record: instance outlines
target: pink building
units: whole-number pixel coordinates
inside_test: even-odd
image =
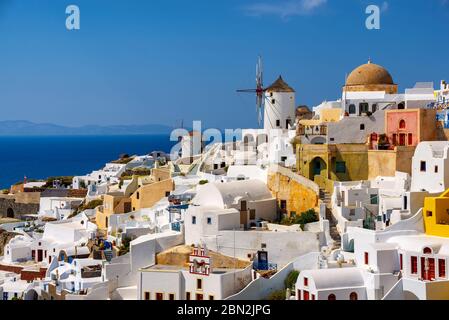
[[[404,109],[402,110],[387,110],[385,114],[385,132],[391,145],[394,146],[415,146],[422,141],[435,141],[437,138],[437,130],[436,111],[431,109]]]

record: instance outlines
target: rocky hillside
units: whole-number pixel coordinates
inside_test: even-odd
[[[4,248],[7,243],[18,234],[6,231],[0,228],[0,256],[3,256],[4,254]]]

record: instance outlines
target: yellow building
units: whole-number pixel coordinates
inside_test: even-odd
[[[352,181],[373,179],[380,175],[385,176],[394,176],[396,171],[411,173],[411,163],[414,150],[414,147],[398,147],[394,150],[369,150],[368,145],[362,144],[338,144],[332,145],[324,144],[320,145],[316,144],[299,144],[297,147],[297,170],[299,174],[315,182],[323,189],[331,193],[333,192],[333,181]]]
[[[174,189],[174,182],[172,179],[168,179],[141,186],[131,197],[132,211],[137,211],[143,208],[149,208],[153,206],[160,200],[165,197],[168,197]]]
[[[170,169],[165,168],[155,168],[151,170],[151,175],[147,176],[133,176],[130,182],[126,186],[120,188],[117,186],[109,192],[103,196],[103,205],[98,207],[96,211],[96,223],[99,229],[107,229],[109,225],[110,216],[116,214],[122,214],[127,213],[145,208],[150,208],[160,200],[169,195],[174,189],[174,183],[171,177]]]
[[[423,217],[425,225],[425,231],[427,235],[430,235],[444,237],[449,237],[449,189],[444,192],[444,193],[437,197],[429,197],[425,198],[423,212]]]

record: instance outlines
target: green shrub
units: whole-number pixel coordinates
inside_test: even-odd
[[[289,274],[286,278],[284,282],[286,288],[293,289],[299,275],[299,271],[294,270],[289,273]]]
[[[267,300],[286,300],[286,291],[284,290],[276,290],[278,291],[274,291],[268,296]]]
[[[204,185],[208,183],[210,181],[206,180],[200,180],[199,183],[199,185]]]
[[[294,219],[294,224],[299,224],[302,226],[309,223],[318,222],[319,220],[318,215],[315,211],[314,209],[311,209],[307,211],[302,213]]]

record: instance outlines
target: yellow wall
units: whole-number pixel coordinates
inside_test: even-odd
[[[340,121],[340,120],[342,116],[343,110],[339,108],[332,108],[328,109],[325,109],[321,110],[320,115],[320,121],[325,122],[335,122]]]
[[[111,215],[111,213],[104,213],[103,210],[102,206],[100,206],[96,208],[96,217],[95,222],[98,228],[101,229],[107,229],[106,221]]]
[[[423,212],[423,217],[425,225],[426,234],[429,235],[444,237],[449,237],[449,190],[448,190],[439,197],[429,197],[425,198]]]
[[[171,178],[171,173],[169,168],[165,168],[165,167],[163,168],[156,168],[152,169],[151,174],[155,181],[161,181],[166,180]]]
[[[274,197],[276,197],[279,207],[282,200],[285,200],[287,205],[287,214],[290,215],[293,211],[297,216],[310,209],[314,209],[318,207],[318,195],[311,189],[286,176],[279,173],[270,173],[268,177],[267,185]]]
[[[328,145],[298,145],[297,150],[297,169],[300,174],[312,180],[315,180],[314,169],[313,171],[314,159],[319,158],[325,163],[326,169],[321,171],[321,176],[325,179],[336,181],[367,180],[368,174],[368,146],[361,144],[350,144]],[[345,162],[346,170],[345,174],[341,172],[337,173],[337,162]]]
[[[169,179],[157,182],[151,184],[145,185],[140,188],[131,196],[132,210],[135,211],[139,210],[143,208],[149,208],[151,207],[164,197],[166,197],[167,193],[174,190],[174,183],[172,179]]]
[[[410,146],[404,147],[400,146],[393,150],[368,150],[368,180],[374,179],[379,176],[395,176],[396,171],[404,172],[410,174],[411,174],[412,160],[416,147]]]

